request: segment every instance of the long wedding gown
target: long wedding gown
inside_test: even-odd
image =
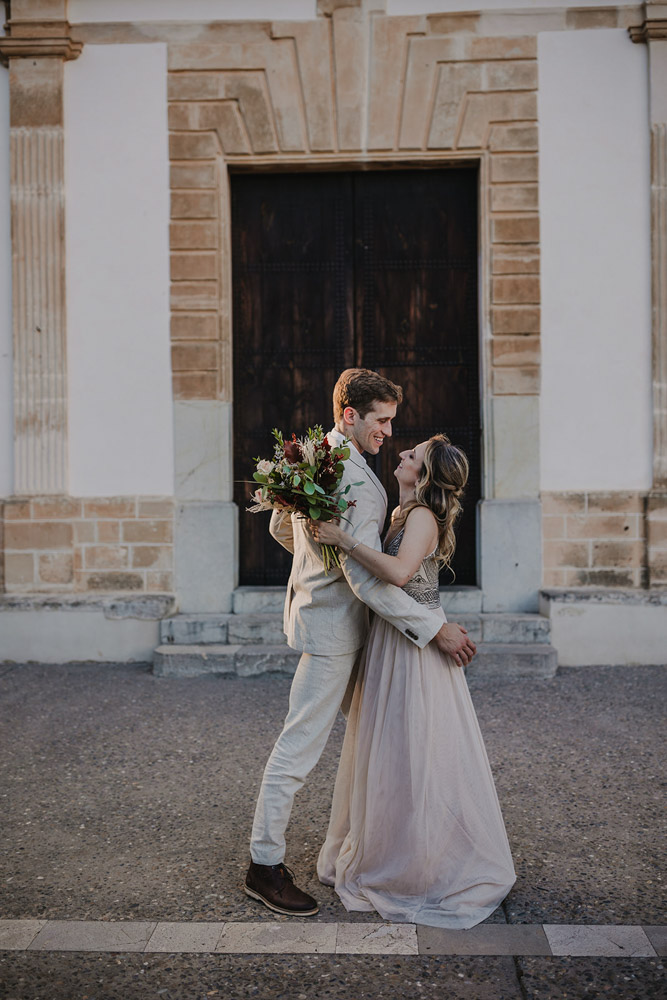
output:
[[[328,833],[317,862],[320,881],[334,887],[347,910],[377,911],[384,919],[452,928],[470,928],[486,918],[503,900],[516,878],[493,778],[463,670],[431,644],[421,650],[383,619],[376,617],[359,665],[335,787]],[[441,610],[436,559],[429,555],[404,589],[419,602]],[[389,555],[398,553],[402,530],[386,548]]]

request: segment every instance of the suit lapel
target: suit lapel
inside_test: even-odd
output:
[[[369,476],[370,480],[379,491],[382,497],[385,508],[387,503],[387,495],[385,490],[381,482],[366,463],[366,470]]]
[[[350,445],[350,458],[347,460],[354,465],[365,478],[365,480],[370,481],[380,494],[385,510],[387,503],[387,495],[380,481],[375,475],[365,460],[353,445]],[[342,444],[343,436],[334,428],[329,434],[332,443],[338,445]]]

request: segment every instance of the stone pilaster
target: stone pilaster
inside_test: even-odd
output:
[[[67,490],[67,402],[65,332],[65,312],[63,76],[64,60],[77,57],[82,45],[71,42],[64,14],[65,5],[52,0],[28,4],[20,1],[12,5],[12,18],[8,23],[9,35],[0,38],[0,58],[9,65],[10,89],[10,127],[14,369],[15,487],[16,494],[60,494]]]
[[[651,146],[651,198],[653,357],[654,427],[654,486],[667,490],[667,124],[663,122],[652,123]]]
[[[644,6],[644,20],[642,24],[629,30],[633,41],[647,43],[649,51],[649,106],[651,137],[651,208],[653,407],[653,487],[646,504],[648,581],[650,586],[667,586],[667,440],[667,3],[660,0],[648,0]]]
[[[22,494],[53,494],[66,492],[67,464],[67,420],[65,330],[63,165],[63,135],[60,127],[13,127],[10,135],[13,280],[15,441],[15,492]]]

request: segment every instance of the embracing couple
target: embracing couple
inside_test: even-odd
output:
[[[403,396],[401,388],[373,371],[352,368],[342,373],[334,389],[334,429],[328,434],[331,445],[349,441],[350,450],[341,485],[354,484],[349,495],[356,499],[341,526],[272,514],[270,532],[294,557],[287,593],[284,624],[289,645],[302,653],[291,688],[287,718],[265,768],[251,835],[251,860],[244,891],[279,914],[307,916],[317,913],[317,901],[294,884],[294,875],[284,863],[286,830],[295,795],[320,757],[340,707],[347,716],[347,727],[335,785],[329,829],[317,863],[319,881],[333,887],[348,910],[376,910],[384,919],[466,929],[486,918],[500,903],[516,879],[490,767],[462,668],[477,652],[465,629],[444,619],[438,588],[438,568],[449,564],[455,548],[454,527],[468,473],[467,458],[442,433],[403,452],[395,474],[401,494],[382,548],[379,534],[386,518],[386,492],[362,456],[379,453]],[[325,573],[318,543],[337,544],[342,568]]]

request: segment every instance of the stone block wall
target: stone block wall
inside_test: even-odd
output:
[[[86,592],[123,591],[168,593],[173,591],[173,525],[174,505],[172,499],[152,497],[79,498],[59,497],[13,498],[5,502],[3,519],[4,547],[4,584],[6,593],[47,592]]]
[[[647,540],[646,495],[638,492],[582,492],[578,493],[551,493],[542,495],[543,527],[543,555],[544,563],[543,584],[547,587],[576,587],[581,586],[638,588],[647,585]],[[667,526],[667,511],[663,523]]]
[[[536,36],[482,36],[478,24],[465,17],[366,18],[360,9],[334,3],[331,16],[309,23],[238,24],[219,29],[221,37],[169,45],[169,103],[171,198],[172,365],[175,399],[231,399],[231,294],[227,170],[252,167],[301,170],[419,162],[436,167],[453,162],[484,163],[480,208],[488,251],[484,261],[485,310],[492,339],[487,358],[491,394],[497,396],[536,396],[539,392],[540,354],[540,276],[538,193],[537,46]]]
[[[196,149],[179,135],[171,135],[171,213],[170,236],[171,258],[171,328],[173,389],[175,399],[218,399],[221,393],[221,363],[219,314],[221,250],[219,210],[218,174],[215,157],[217,151],[211,134],[196,133]],[[172,127],[180,121],[180,106],[170,105],[170,122]],[[189,159],[198,153],[208,153],[210,160]]]
[[[646,526],[647,540],[647,553],[649,568],[649,581],[651,586],[667,586],[667,491],[654,491],[647,498]]]

